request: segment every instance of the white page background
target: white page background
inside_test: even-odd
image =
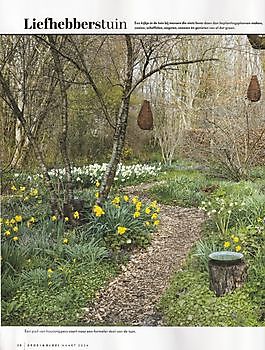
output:
[[[265,0],[163,0],[159,1],[149,0],[76,0],[72,1],[62,0],[0,0],[0,34],[34,33],[34,31],[26,31],[23,26],[25,18],[32,18],[43,19],[48,16],[58,20],[75,17],[79,20],[90,20],[94,21],[102,19],[111,20],[119,19],[128,21],[129,26],[128,31],[133,32],[133,21],[215,21],[221,21],[263,22],[263,26],[258,26],[258,32],[256,26],[243,26],[233,34],[260,33],[265,33]],[[0,350],[15,350],[17,342],[27,343],[36,341],[48,343],[59,342],[88,342],[91,350],[193,350],[197,349],[210,350],[265,350],[265,331],[261,328],[135,328],[136,334],[90,334],[74,336],[66,334],[26,334],[24,327],[1,327],[0,332]],[[58,29],[58,33],[70,33],[67,31]],[[26,329],[35,329],[30,327]]]
[[[0,5],[0,33],[29,33],[24,28],[24,18],[39,18],[52,17],[59,20],[67,17],[71,18],[75,17],[81,20],[90,20],[94,21],[102,19],[111,20],[119,19],[128,21],[128,31],[132,32],[134,28],[133,24],[135,20],[138,21],[203,21],[207,20],[212,21],[220,21],[263,22],[263,26],[242,26],[234,31],[234,34],[247,33],[265,33],[265,0],[259,0],[163,0],[159,1],[151,0],[74,0],[70,1],[62,0],[1,0]],[[63,30],[58,30],[59,33],[68,32]]]
[[[265,346],[265,338],[264,329],[260,328],[236,328],[232,327],[228,328],[195,328],[153,327],[141,327],[129,328],[115,327],[105,328],[99,327],[95,330],[111,330],[113,331],[122,329],[136,331],[136,334],[111,334],[107,333],[87,334],[76,335],[51,333],[47,334],[26,334],[23,328],[17,327],[2,327],[0,335],[0,350],[16,350],[16,343],[22,343],[27,350],[27,344],[37,342],[40,344],[46,344],[65,343],[70,344],[74,343],[78,344],[87,344],[90,346],[85,350],[186,350],[195,350],[199,349],[206,350],[264,350]],[[61,330],[72,329],[70,330],[87,329],[82,327],[78,328],[70,327],[62,327],[57,329]],[[39,328],[27,327],[26,330],[37,330]],[[78,346],[68,349],[77,350]],[[53,326],[49,330],[56,330]],[[48,329],[44,327],[40,327],[40,329]],[[62,349],[57,347],[53,349]]]

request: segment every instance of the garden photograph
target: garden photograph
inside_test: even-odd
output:
[[[0,35],[1,207],[0,219],[1,235],[1,326],[74,326],[261,327],[265,324],[265,36],[259,35],[37,35]]]

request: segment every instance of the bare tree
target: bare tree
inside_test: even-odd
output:
[[[82,73],[84,78],[91,86],[99,102],[105,117],[114,130],[112,153],[106,172],[102,180],[98,202],[100,202],[107,197],[112,186],[125,142],[131,96],[137,89],[140,85],[153,75],[162,71],[170,70],[182,65],[186,65],[210,61],[214,61],[217,59],[204,55],[188,59],[179,55],[178,51],[173,49],[179,44],[180,37],[164,36],[138,36],[127,35],[116,37],[103,36],[95,40],[90,37],[83,38],[78,36],[68,36],[68,45],[58,48],[44,37],[39,37],[45,44],[57,51],[60,56],[66,59],[76,68]],[[120,105],[116,115],[112,116],[97,81],[96,75],[98,73],[96,62],[97,58],[103,50],[110,47],[108,45],[112,46],[119,45],[123,48],[122,57],[122,61],[114,50],[110,50],[108,57],[108,65],[116,72],[115,81],[111,81],[111,86],[119,86],[121,93]],[[96,40],[97,49],[89,50]]]
[[[67,212],[71,212],[71,208],[73,205],[73,198],[74,200],[72,183],[71,166],[68,151],[68,99],[67,90],[70,84],[67,85],[65,77],[63,64],[60,56],[55,48],[57,45],[57,38],[49,34],[48,39],[51,44],[51,48],[52,56],[54,61],[55,69],[59,83],[61,99],[60,107],[61,111],[61,132],[59,144],[60,144],[60,149],[65,169],[66,177],[65,206],[69,208],[65,208]],[[64,45],[64,37],[58,37],[61,39],[58,44],[60,49],[61,46]]]
[[[0,56],[1,72],[15,99],[26,120],[34,138],[40,141],[39,134],[44,125],[50,110],[54,108],[55,96],[55,91],[57,84],[57,80],[51,66],[51,59],[48,49],[36,44],[35,40],[30,36],[1,36],[0,43],[2,49]],[[9,161],[11,167],[21,167],[29,153],[30,142],[20,121],[14,118],[10,120],[9,138],[14,133],[14,143],[13,152]],[[6,113],[7,118],[11,115]]]

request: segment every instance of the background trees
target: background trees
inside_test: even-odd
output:
[[[253,50],[252,46],[262,48],[262,36],[219,36],[146,36],[1,36],[1,118],[3,127],[4,159],[4,168],[23,167],[27,165],[36,166],[38,160],[48,180],[48,167],[63,165],[68,171],[68,183],[66,187],[65,202],[71,202],[73,197],[71,190],[71,164],[84,164],[95,160],[110,160],[109,166],[102,183],[101,191],[102,197],[107,196],[125,145],[132,155],[145,159],[152,159],[151,150],[159,150],[165,163],[171,164],[174,159],[184,154],[194,158],[216,159],[230,171],[233,167],[238,176],[247,176],[243,164],[251,165],[252,160],[258,156],[237,145],[239,133],[246,136],[244,144],[249,144],[250,130],[259,129],[256,146],[260,148],[263,126],[263,108],[260,103],[249,107],[245,102],[246,90],[251,74],[256,73],[262,83],[265,56],[262,51]],[[136,126],[136,117],[143,98],[149,99],[153,107],[155,126],[153,131],[140,131]],[[201,149],[195,141],[199,130],[207,136],[208,147]],[[30,139],[35,146],[30,147]]]

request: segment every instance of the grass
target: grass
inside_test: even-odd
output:
[[[174,171],[170,176],[164,179],[165,183],[158,185],[153,187],[150,191],[151,196],[156,198],[160,202],[166,204],[176,205],[185,207],[189,207],[198,206],[201,202],[207,195],[207,191],[211,191],[211,188],[214,184],[213,180],[209,180],[198,172],[196,171],[189,172],[187,171]]]

